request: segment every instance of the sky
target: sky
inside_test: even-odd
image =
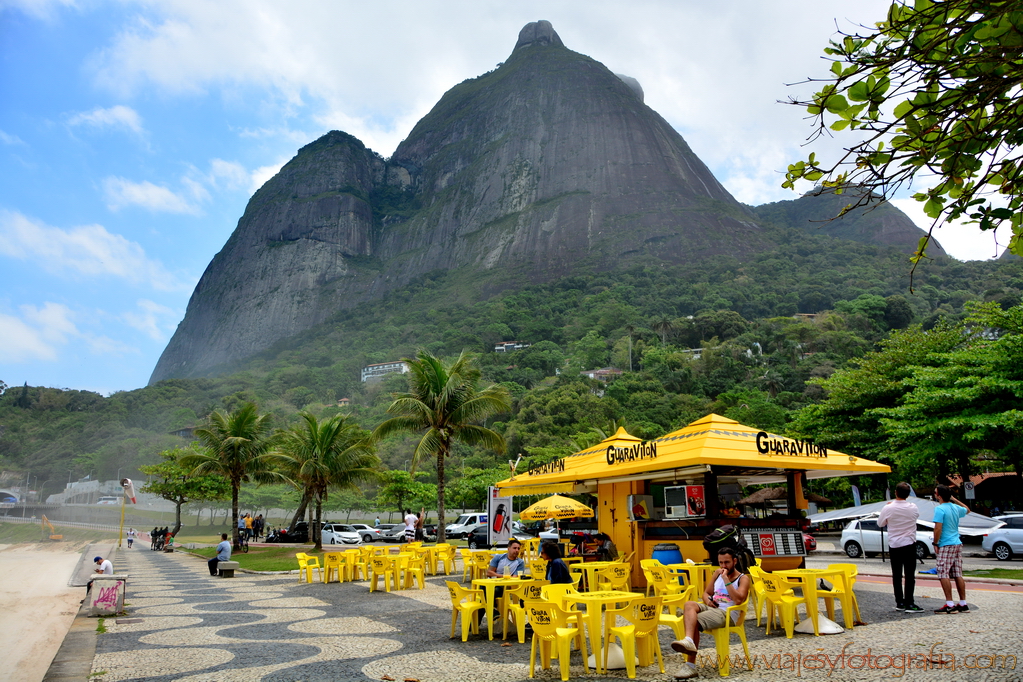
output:
[[[577,1],[504,3],[471,1],[323,2],[242,0],[0,0],[0,381],[110,393],[144,386],[207,264],[230,236],[250,196],[305,144],[336,128],[350,133],[386,158],[448,88],[492,69],[511,52],[521,26],[543,18],[551,21],[567,47],[596,59],[615,72],[638,78],[649,105],[677,129],[734,197],[751,205],[797,197],[780,187],[785,167],[815,150],[819,157],[840,148],[840,138],[802,147],[811,129],[804,110],[778,102],[811,91],[801,80],[826,73],[822,50],[836,30],[883,19],[886,0],[733,0],[723,3],[688,0]],[[961,261],[996,257],[1002,248],[970,227],[947,226],[935,233],[946,250]],[[894,202],[922,226],[929,224],[907,192]]]

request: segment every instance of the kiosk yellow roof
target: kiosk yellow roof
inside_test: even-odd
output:
[[[743,425],[713,413],[680,429],[653,440],[644,442],[622,430],[593,447],[528,470],[495,485],[506,495],[518,495],[573,492],[582,484],[620,480],[674,480],[707,471],[711,465],[721,474],[740,477],[746,485],[785,481],[785,471],[804,471],[808,479],[890,472],[889,466],[823,448],[809,441],[796,440]]]

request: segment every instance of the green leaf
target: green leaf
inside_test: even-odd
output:
[[[1008,219],[1013,216],[1013,212],[1006,208],[996,208],[989,212],[992,218],[1001,220]]]
[[[835,131],[840,131],[845,129],[850,125],[851,121],[846,119],[840,119],[831,124],[830,128]]]
[[[849,108],[849,103],[843,95],[833,95],[826,100],[825,105],[826,108],[829,112],[837,114]]]

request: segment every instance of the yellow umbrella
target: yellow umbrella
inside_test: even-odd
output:
[[[594,512],[590,508],[572,499],[558,495],[553,495],[530,506],[519,514],[521,519],[530,520],[540,520],[551,519],[562,520],[577,517],[594,517]]]

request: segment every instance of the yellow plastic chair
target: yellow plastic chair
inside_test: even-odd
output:
[[[547,560],[541,558],[539,559],[532,559],[527,561],[526,563],[531,576],[535,579],[541,578],[545,578],[548,564]]]
[[[724,627],[704,631],[713,635],[719,666],[719,677],[730,676],[730,635],[738,635],[741,641],[749,668],[753,671],[753,664],[748,647],[744,623],[747,612],[748,599],[742,604],[730,606],[725,611],[726,623]],[[737,621],[733,623],[733,617],[734,613],[738,613]]]
[[[628,564],[631,563],[635,555],[635,551],[620,555],[617,561]]]
[[[631,591],[630,583],[631,581],[631,566],[624,564],[616,564],[597,571],[597,589],[602,591],[609,590],[618,590],[627,592]]]
[[[343,556],[339,553],[324,553],[324,562],[322,572],[323,583],[329,583],[334,576],[339,583],[345,581],[345,569]]]
[[[539,551],[542,540],[539,538],[532,538],[524,541],[522,544],[522,550],[523,558],[535,558],[539,556]]]
[[[842,572],[834,582],[832,589],[828,590],[817,589],[817,596],[824,599],[829,619],[834,620],[834,603],[837,598],[843,610],[844,624],[847,629],[852,629],[855,622],[861,621],[857,598],[853,589],[858,575],[858,568],[856,564],[846,563],[829,564],[828,569]],[[827,576],[826,579],[830,581],[833,576]]]
[[[662,611],[659,615],[658,624],[672,628],[675,635],[675,639],[681,640],[685,637],[684,623],[683,616],[677,614],[677,609],[684,609],[685,603],[695,599],[695,588],[689,586],[683,594],[662,597]]]
[[[472,552],[467,548],[461,548],[457,550],[462,561],[463,567],[463,571],[462,582],[465,582],[472,575]]]
[[[628,677],[633,680],[636,676],[636,657],[638,653],[640,667],[651,666],[655,655],[661,674],[665,672],[658,636],[659,615],[662,609],[662,598],[658,596],[634,601],[621,609],[608,609],[605,614],[603,669],[607,669],[609,648],[616,636],[621,643],[624,655]],[[618,615],[629,623],[622,626],[615,626]]]
[[[558,604],[548,601],[530,600],[525,602],[524,608],[534,632],[531,645],[529,678],[534,678],[537,654],[541,654],[543,670],[550,669],[552,646],[556,648],[562,681],[568,681],[570,674],[571,641],[577,638],[582,644],[581,652],[584,670],[588,674],[587,656],[584,639],[580,628],[570,626],[568,615]]]
[[[476,552],[471,555],[472,575],[472,579],[487,578],[487,572],[491,559],[491,554],[484,552]]]
[[[296,557],[298,561],[299,569],[299,574],[298,583],[303,582],[303,576],[306,583],[312,583],[312,572],[315,568],[318,574],[318,578],[322,580],[321,566],[317,557],[313,557],[303,553],[296,553]]]
[[[436,546],[435,557],[443,567],[445,575],[449,575],[455,571],[455,546],[448,544],[441,544]]]
[[[582,639],[585,628],[584,619],[584,613],[576,608],[577,601],[573,597],[580,594],[574,585],[567,584],[549,584],[541,587],[541,599],[557,604],[566,614],[569,621],[578,628],[580,640],[578,644],[579,649],[583,648]]]
[[[775,621],[775,614],[779,614],[787,637],[792,638],[798,612],[798,605],[803,604],[808,614],[810,613],[809,605],[805,596],[795,596],[792,583],[779,576],[766,572],[761,572],[761,579],[765,588],[764,595],[768,602],[766,634],[770,634],[772,625]]]
[[[504,602],[502,608],[502,622],[504,626],[502,640],[507,639],[508,629],[506,621],[509,617],[516,627],[519,643],[523,644],[525,640],[525,626],[527,621],[523,601],[528,600],[542,600],[542,588],[550,583],[546,580],[535,580],[524,581],[522,586],[506,589],[504,593]]]
[[[486,608],[482,590],[472,589],[467,589],[453,581],[446,581],[452,603],[452,614],[450,638],[454,638],[457,618],[461,615],[461,637],[463,642],[467,641],[468,634],[471,628],[473,634],[478,634],[479,628],[476,612]]]
[[[419,589],[424,589],[425,571],[425,556],[422,554],[415,554],[408,557],[407,563],[404,570],[404,589],[409,589],[418,581],[419,585]]]
[[[653,568],[656,566],[664,567],[659,560],[653,559],[640,560],[640,566],[647,583],[646,592],[646,596],[651,596],[654,589],[654,583]]]
[[[385,591],[390,593],[392,583],[397,591],[398,587],[398,580],[396,567],[394,561],[386,557],[380,556],[374,556],[370,558],[369,566],[370,568],[370,592],[377,591],[378,579],[383,576],[384,581]]]
[[[685,593],[687,587],[681,584],[675,575],[669,572],[665,566],[661,565],[649,566],[649,571],[653,581],[653,596],[670,596],[679,595]]]

